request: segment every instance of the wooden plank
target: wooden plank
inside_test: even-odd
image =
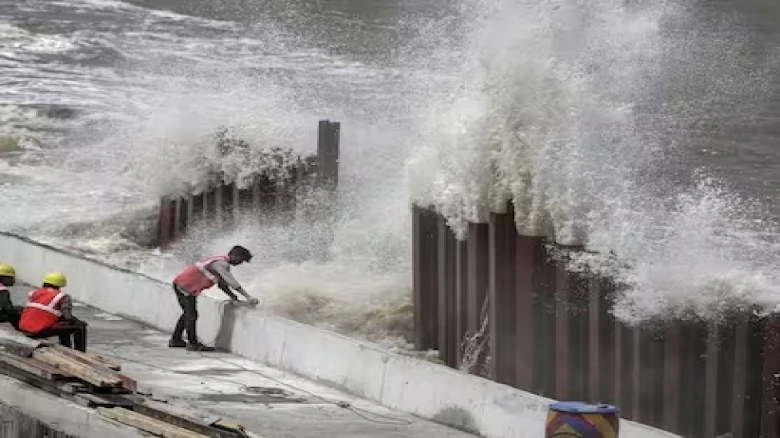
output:
[[[59,345],[53,345],[49,348],[52,348],[58,352],[63,354],[88,365],[93,365],[106,368],[113,371],[120,371],[122,367],[100,356],[83,352]]]
[[[19,357],[5,353],[0,353],[0,362],[45,379],[50,380],[55,380],[72,376],[64,371],[43,362],[30,358],[25,358]]]
[[[137,381],[128,376],[121,374],[117,374],[117,376],[121,382],[121,387],[126,389],[134,393],[137,392]]]
[[[78,382],[69,382],[58,385],[59,389],[61,389],[64,393],[71,394],[75,394],[87,392],[90,392],[92,388],[91,385],[86,384],[80,381]]]
[[[109,394],[105,395],[101,394],[79,393],[73,397],[74,402],[85,407],[93,408],[98,407],[121,407],[131,408],[135,405],[133,401],[119,396]]]
[[[233,421],[226,419],[222,418],[217,421],[211,424],[214,426],[226,429],[235,431],[241,433],[245,433],[246,431],[245,427],[242,425]]]
[[[208,438],[207,436],[184,429],[164,422],[120,407],[110,408],[104,408],[100,407],[96,409],[100,415],[147,432],[166,438]]]
[[[33,353],[33,357],[67,372],[98,387],[102,387],[121,386],[122,381],[119,377],[99,369],[94,368],[80,362],[49,348],[42,348],[37,350]]]
[[[134,411],[140,414],[198,433],[214,438],[242,438],[244,435],[235,427],[238,426],[243,430],[243,426],[237,425],[231,421],[220,417],[205,417],[199,416],[194,412],[186,410],[180,407],[147,400],[134,406]]]

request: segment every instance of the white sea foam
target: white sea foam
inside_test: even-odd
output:
[[[767,222],[756,222],[768,213],[702,173],[676,180],[673,172],[686,151],[695,149],[691,129],[724,116],[724,105],[760,104],[773,59],[747,57],[750,41],[740,32],[737,20],[704,20],[691,9],[668,1],[636,6],[619,1],[605,0],[593,3],[501,1],[489,2],[496,9],[472,35],[471,62],[465,62],[463,93],[447,102],[448,108],[435,117],[427,139],[411,158],[409,177],[416,201],[439,208],[454,229],[463,234],[465,221],[483,221],[487,212],[502,211],[508,201],[515,203],[517,229],[525,235],[552,236],[559,244],[581,244],[602,254],[577,259],[587,267],[625,282],[630,287],[615,309],[619,316],[632,320],[669,314],[669,307],[681,314],[715,317],[738,304],[775,304],[780,296],[777,247],[764,239],[774,231]]]

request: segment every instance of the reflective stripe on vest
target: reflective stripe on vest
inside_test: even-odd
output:
[[[62,300],[64,298],[65,294],[59,291],[50,302],[46,304],[39,302],[28,302],[24,307],[36,308],[47,312],[57,317],[61,317],[62,315],[61,311],[56,308]]]
[[[217,275],[208,270],[208,266],[217,261],[228,261],[228,256],[213,256],[204,259],[193,264],[184,269],[173,281],[179,288],[193,295],[199,295],[202,291],[211,287],[220,280]]]
[[[198,271],[203,275],[210,281],[214,283],[218,283],[218,278],[211,272],[207,268],[207,266],[214,262],[225,258],[220,256],[215,256],[199,261],[194,264]]]

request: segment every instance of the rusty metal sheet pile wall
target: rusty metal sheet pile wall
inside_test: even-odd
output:
[[[239,221],[243,215],[249,215],[261,210],[288,213],[294,210],[296,196],[302,191],[312,187],[316,187],[334,192],[338,182],[338,174],[340,123],[326,120],[319,122],[319,132],[316,156],[298,157],[296,162],[270,171],[277,173],[273,175],[259,169],[250,185],[242,189],[234,182],[226,182],[222,176],[213,177],[217,183],[203,191],[190,193],[185,196],[166,197],[161,199],[158,226],[158,244],[163,248],[180,239],[186,234],[187,230],[197,223],[220,228],[227,228]]]
[[[612,403],[621,408],[621,416],[692,438],[711,438],[732,432],[736,438],[780,438],[777,390],[780,371],[780,319],[773,316],[761,318],[747,312],[735,314],[716,324],[704,321],[649,322],[638,326],[628,326],[610,314],[617,287],[610,279],[566,270],[559,248],[551,248],[543,238],[520,236],[516,230],[511,207],[506,214],[492,214],[488,224],[470,224],[467,239],[458,242],[443,218],[429,209],[413,206],[413,247],[416,348],[438,350],[441,360],[448,365],[554,399]],[[481,350],[473,345],[481,339],[490,339]],[[488,326],[487,333],[479,333],[482,325]]]

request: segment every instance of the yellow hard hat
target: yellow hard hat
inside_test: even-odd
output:
[[[54,273],[49,273],[44,276],[43,281],[44,284],[49,284],[58,287],[65,287],[67,284],[67,279],[65,275],[61,273],[57,272],[52,272]]]
[[[16,274],[15,269],[11,265],[5,264],[0,264],[0,276],[12,277],[15,278]]]

